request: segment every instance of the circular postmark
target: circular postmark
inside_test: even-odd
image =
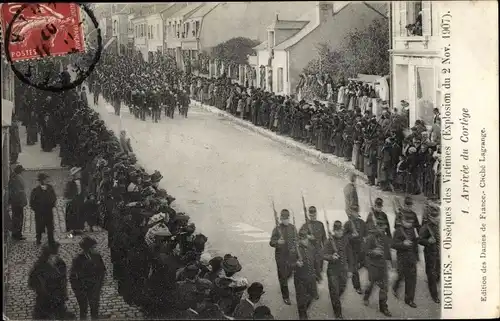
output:
[[[82,84],[88,76],[92,73],[100,59],[103,48],[101,32],[96,18],[92,11],[87,5],[80,3],[60,3],[34,4],[24,3],[16,10],[8,24],[4,24],[5,30],[4,45],[6,58],[13,72],[19,80],[28,85],[44,91],[59,92],[75,88]],[[69,55],[81,52],[85,52],[84,43],[78,6],[87,14],[96,30],[97,38],[97,47],[94,51],[89,66],[83,69],[78,66],[76,70],[76,79],[72,81],[70,75],[61,73],[57,82],[50,81],[50,74],[37,82],[38,79],[32,79],[32,68],[29,64],[26,72],[21,71],[16,66],[16,62],[35,58],[39,59]],[[24,43],[30,43],[31,48],[24,44],[25,50],[12,56],[11,44]],[[8,8],[4,9],[7,4],[3,4],[2,12],[5,20]],[[55,42],[58,36],[64,36],[63,42]],[[69,28],[78,31],[78,35],[73,35]],[[39,41],[29,42],[34,37]],[[76,41],[74,36],[79,37]],[[21,22],[16,24],[16,20]]]

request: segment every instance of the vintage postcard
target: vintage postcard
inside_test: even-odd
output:
[[[2,199],[4,247],[4,320],[37,320],[88,319],[99,320],[198,319],[202,320],[419,319],[498,318],[500,298],[498,144],[498,3],[493,1],[249,1],[245,2],[67,3],[2,3]]]

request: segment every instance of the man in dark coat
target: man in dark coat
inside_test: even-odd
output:
[[[39,185],[32,190],[30,197],[30,206],[33,210],[35,214],[36,238],[36,244],[40,246],[42,234],[46,229],[49,244],[55,244],[54,235],[54,226],[53,209],[56,205],[57,198],[54,189],[51,185],[46,183],[49,176],[44,173],[40,173],[38,176]]]
[[[397,250],[397,261],[398,277],[392,288],[395,296],[397,297],[400,284],[404,279],[405,285],[405,303],[413,308],[417,307],[414,301],[416,285],[417,273],[416,267],[418,252],[418,238],[415,232],[413,212],[407,211],[402,211],[400,214],[400,223],[395,230],[393,238],[392,247]]]
[[[307,311],[317,294],[317,286],[315,274],[314,259],[314,246],[309,242],[308,235],[306,230],[302,230],[299,234],[298,249],[296,256],[297,260],[295,264],[294,277],[294,281],[299,319],[304,320],[308,319]]]
[[[55,128],[54,120],[52,116],[47,112],[43,117],[40,124],[41,134],[41,147],[44,152],[51,152],[54,147],[56,146]]]
[[[343,233],[342,223],[339,221],[335,221],[333,227],[333,234],[326,242],[324,252],[324,258],[328,263],[327,273],[328,281],[328,286],[332,305],[336,319],[342,319],[343,317],[340,299],[346,287],[348,275],[347,254],[349,249],[348,246],[348,239]]]
[[[426,218],[419,232],[419,244],[424,246],[425,269],[427,277],[429,291],[434,302],[440,303],[437,286],[440,279],[441,268],[440,261],[440,209],[438,205],[431,203],[427,205],[426,212]]]
[[[12,213],[12,238],[16,240],[24,240],[25,238],[22,234],[22,230],[24,218],[24,208],[27,204],[27,198],[25,190],[24,181],[21,175],[24,170],[23,165],[17,165],[14,169],[12,173],[11,177],[9,181],[8,191],[9,195],[8,197],[8,201],[11,207]]]
[[[323,249],[326,239],[325,227],[324,227],[323,223],[317,220],[317,211],[315,206],[310,206],[308,211],[309,213],[309,221],[305,223],[299,230],[306,230],[308,233],[308,237],[315,250],[315,265],[316,277],[318,281],[322,279],[322,275],[324,262],[323,255]],[[312,235],[309,234],[312,230]]]
[[[387,236],[392,240],[392,236],[390,226],[387,215],[383,210],[383,200],[380,198],[376,198],[373,206],[366,220],[366,229],[369,230],[375,227],[375,222],[374,217],[376,218],[375,219],[384,221],[387,225],[387,228],[385,232]]]
[[[83,208],[85,198],[84,195],[81,180],[81,168],[77,167],[73,167],[70,171],[71,179],[66,185],[65,189],[64,196],[66,200],[66,230],[70,233],[70,237],[71,236],[76,233],[80,233],[84,229],[84,225]]]
[[[362,294],[359,276],[359,270],[364,263],[363,241],[366,236],[366,231],[365,222],[359,217],[359,206],[353,205],[348,213],[348,219],[344,225],[344,234],[347,236],[350,248],[348,259],[349,268],[352,273],[352,280],[353,286],[358,294]]]
[[[78,303],[80,312],[80,320],[86,320],[88,308],[90,305],[91,317],[93,320],[98,319],[98,311],[101,291],[105,276],[106,269],[102,257],[95,249],[96,241],[89,237],[84,237],[80,243],[80,247],[84,250],[74,258],[72,264],[70,271],[70,283]]]
[[[386,235],[385,232],[388,226],[385,220],[378,220],[375,216],[374,219],[375,224],[370,225],[371,228],[364,244],[364,251],[366,255],[366,265],[368,270],[369,280],[369,284],[365,291],[363,299],[365,307],[369,305],[369,299],[373,289],[374,285],[376,285],[380,288],[379,295],[379,309],[381,313],[388,317],[392,316],[388,309],[387,303],[388,281],[388,265],[386,261],[391,259],[390,250],[390,241]]]
[[[289,222],[290,214],[287,209],[282,209],[280,216],[281,223],[273,229],[270,242],[270,246],[275,248],[275,258],[277,266],[278,278],[283,299],[285,304],[292,305],[289,296],[288,281],[293,273],[293,266],[296,261],[297,251],[296,253],[297,245],[297,232],[295,226]]]
[[[352,173],[350,176],[350,181],[344,188],[345,206],[346,212],[350,211],[351,207],[354,206],[358,206],[359,208],[359,201],[356,186],[356,175]]]
[[[263,289],[263,285],[258,282],[253,282],[247,290],[248,296],[247,298],[241,300],[241,301],[236,307],[233,316],[236,319],[240,319],[245,320],[252,319],[254,314],[255,306],[260,300],[261,296],[265,293]]]

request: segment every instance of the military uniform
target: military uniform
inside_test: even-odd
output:
[[[423,245],[424,247],[425,269],[427,277],[429,291],[433,300],[437,303],[440,302],[438,293],[437,284],[440,279],[441,268],[440,259],[440,240],[439,217],[439,207],[434,207],[430,209],[431,211],[431,217],[426,220],[419,232],[419,244]]]
[[[296,259],[301,260],[302,266],[295,263],[294,284],[295,288],[298,312],[300,320],[307,320],[308,318],[307,311],[317,294],[317,285],[315,275],[314,258],[314,246],[308,242],[307,245],[299,242],[298,250],[300,255],[295,256]],[[307,232],[303,231],[300,234],[302,238],[307,238]]]
[[[331,235],[326,242],[324,250],[324,258],[328,263],[327,271],[328,283],[328,287],[331,301],[335,316],[337,319],[342,318],[342,311],[340,299],[345,290],[348,276],[347,277],[348,269],[347,262],[348,242],[347,236],[343,235],[340,237]],[[343,227],[339,221],[340,227],[341,229]]]
[[[363,243],[366,236],[366,231],[365,222],[358,216],[351,216],[349,220],[344,224],[344,233],[348,239],[350,250],[347,257],[350,271],[352,272],[352,280],[353,286],[360,295],[361,293],[361,287],[358,269],[364,264],[364,258]]]
[[[295,264],[297,257],[296,249],[297,233],[295,226],[291,224],[286,225],[282,223],[274,228],[271,237],[270,246],[275,248],[275,258],[277,266],[277,270],[280,287],[283,298],[288,305],[289,302],[289,296],[288,281],[293,273],[293,265]],[[282,219],[289,219],[289,213],[284,214],[282,210]],[[284,244],[277,243],[280,239],[284,241]]]
[[[399,288],[400,282],[404,280],[405,284],[405,303],[412,307],[416,307],[414,300],[415,294],[417,273],[416,268],[418,252],[418,238],[415,232],[415,228],[413,226],[409,227],[405,227],[402,223],[395,230],[393,238],[392,247],[397,250],[397,263],[398,277],[393,286],[393,290],[396,297]],[[402,220],[413,220],[412,212],[407,212],[402,214],[403,216]],[[405,245],[406,241],[410,241],[411,243]]]
[[[309,224],[305,223],[299,230],[304,230],[309,234],[309,226],[310,226],[314,240],[310,240],[310,241],[314,248],[314,264],[316,276],[319,280],[321,278],[321,274],[323,271],[323,249],[326,239],[325,227],[322,222],[315,220],[309,220]]]

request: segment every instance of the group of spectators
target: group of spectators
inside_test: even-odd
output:
[[[176,200],[158,185],[163,177],[158,170],[151,174],[138,164],[125,131],[118,138],[113,131],[108,130],[96,111],[88,106],[85,91],[74,89],[58,93],[43,92],[42,102],[51,103],[51,110],[41,107],[35,111],[47,112],[54,120],[54,144],[60,144],[62,163],[71,167],[72,180],[67,186],[65,196],[67,200],[66,213],[71,232],[81,228],[82,222],[88,221],[90,225],[98,225],[107,230],[113,268],[113,278],[117,281],[119,293],[127,303],[137,306],[150,318],[209,319],[273,319],[269,308],[259,303],[265,287],[259,282],[249,283],[246,278],[238,276],[242,268],[237,257],[231,254],[213,257],[204,250],[208,237],[199,233],[188,214],[176,211],[171,205]],[[29,285],[37,293],[33,319],[66,319],[75,317],[66,309],[68,273],[71,286],[80,306],[80,319],[86,318],[89,305],[92,319],[99,318],[98,309],[100,296],[106,271],[101,257],[96,250],[97,241],[85,235],[81,242],[82,252],[73,261],[69,274],[65,263],[58,255],[59,245],[53,237],[53,223],[51,234],[49,221],[40,228],[40,238],[46,227],[49,234],[49,241],[30,273]],[[111,71],[106,77],[110,100],[118,86],[149,89],[140,78],[134,83],[124,81],[122,71],[110,70],[106,59],[97,66],[98,76]],[[52,190],[47,183],[47,175],[40,173],[39,178],[41,191]],[[178,85],[176,71],[170,69],[170,78],[165,78],[174,89]],[[46,215],[40,212],[40,206],[34,205],[35,216]],[[93,82],[92,89],[95,96],[99,96],[98,86]],[[56,205],[49,199],[46,208]],[[37,226],[37,244],[40,244],[39,231]]]
[[[217,78],[192,77],[189,91],[192,99],[228,112],[251,122],[255,125],[267,128],[281,135],[289,136],[298,141],[312,145],[320,151],[344,158],[346,162],[351,162],[355,169],[362,172],[368,177],[370,185],[376,185],[385,190],[395,190],[415,195],[423,193],[428,197],[433,196],[439,197],[440,189],[440,117],[438,108],[434,109],[433,124],[426,124],[421,120],[417,120],[408,133],[409,118],[408,103],[402,100],[400,108],[390,109],[386,102],[380,102],[372,86],[354,81],[341,81],[333,88],[328,82],[330,102],[298,100],[295,95],[283,96],[268,92],[260,88],[247,87],[234,83],[223,75]]]

